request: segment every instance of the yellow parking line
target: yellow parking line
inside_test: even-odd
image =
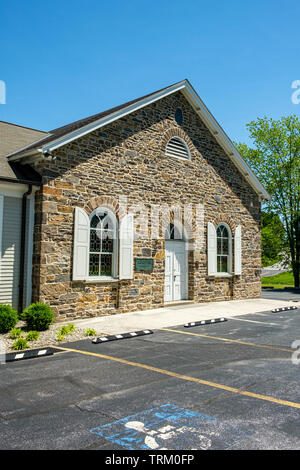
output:
[[[183,331],[165,328],[158,328],[158,330],[163,331],[167,331],[182,334],[197,336],[221,341],[237,343],[239,344],[261,348],[284,351],[289,353],[294,352],[292,349],[283,348],[275,346],[265,345],[261,345],[253,343],[243,341],[220,337],[202,334]]]
[[[262,400],[277,404],[283,405],[291,407],[300,409],[300,403],[297,403],[288,401],[250,392],[220,384],[208,381],[194,377],[180,374],[167,370],[140,363],[130,361],[120,358],[97,353],[62,347],[56,347],[56,348],[64,351],[68,351],[90,356],[99,357],[105,359],[132,366],[141,368],[173,377],[179,379],[197,383],[211,387],[231,392],[237,394]]]

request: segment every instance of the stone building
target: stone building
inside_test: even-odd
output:
[[[40,301],[51,304],[57,319],[79,318],[161,307],[170,302],[198,302],[261,297],[260,205],[269,195],[186,79],[156,92],[112,109],[37,136],[29,144],[7,152],[6,165],[19,170],[13,179],[0,177],[0,227],[1,267],[7,251],[6,233],[8,204],[15,196],[17,186],[27,212],[21,216],[20,230],[15,233],[23,247],[23,263],[11,249],[10,260],[20,268],[12,272],[15,288],[9,301],[20,309],[32,301]],[[0,302],[8,303],[3,290],[0,284]],[[1,283],[5,282],[6,272],[1,269]]]

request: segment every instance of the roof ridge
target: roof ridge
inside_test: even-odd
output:
[[[11,153],[5,156],[10,157],[19,153],[27,150],[31,150],[37,148],[37,143],[46,144],[57,139],[84,127],[89,124],[90,124],[99,119],[103,118],[145,99],[169,89],[170,88],[185,82],[187,80],[182,80],[173,84],[145,95],[104,111],[87,117],[70,123],[52,130],[47,133],[47,134],[36,141]]]
[[[108,114],[110,114],[118,110],[128,106],[146,98],[169,88],[186,80],[182,80],[180,81],[162,88],[153,92],[147,94],[143,96],[133,99],[121,104],[105,110],[99,113],[96,113],[92,115],[86,117],[72,122],[49,131],[48,134],[55,134],[55,131],[62,130],[62,129],[78,123],[82,123],[87,121],[90,122],[97,119],[103,115],[107,113]]]

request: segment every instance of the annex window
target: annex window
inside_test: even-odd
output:
[[[175,136],[170,139],[167,145],[166,150],[166,155],[171,157],[182,158],[180,159],[190,160],[190,154],[189,149],[187,145],[183,139],[177,136]]]
[[[90,218],[90,234],[89,257],[89,276],[94,277],[101,277],[99,276],[112,277],[114,274],[114,259],[116,251],[116,219],[113,213],[105,209],[100,208],[93,212]]]
[[[217,228],[217,272],[222,273],[230,273],[230,236],[228,228],[224,224],[220,224]]]

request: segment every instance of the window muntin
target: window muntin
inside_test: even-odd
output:
[[[89,277],[112,277],[114,274],[114,270],[116,247],[117,243],[116,236],[116,220],[114,216],[110,211],[103,209],[97,209],[92,215],[90,219],[90,234],[89,257]]]
[[[183,139],[177,136],[175,136],[170,139],[167,145],[166,150],[166,155],[169,156],[182,159],[190,160],[190,153],[187,145]]]
[[[217,227],[217,272],[222,273],[230,273],[230,237],[228,228],[225,225],[221,224]]]

